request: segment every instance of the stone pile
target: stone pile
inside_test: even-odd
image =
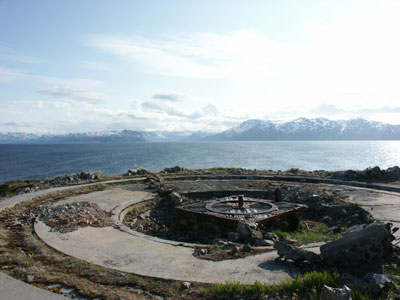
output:
[[[360,181],[367,180],[387,180],[392,181],[400,179],[400,167],[398,166],[390,167],[386,169],[382,169],[378,166],[370,167],[360,171],[351,170],[341,171],[334,172],[330,174],[330,177],[335,179],[350,180]]]
[[[89,226],[94,227],[102,227],[113,226],[114,224],[111,218],[111,214],[99,208],[99,207],[96,203],[82,202],[75,202],[75,203],[59,205],[55,207],[51,206],[41,210],[42,212],[39,217],[39,220],[43,221],[47,226],[51,227],[51,230],[63,233],[74,231],[81,227],[85,227]]]
[[[17,195],[24,194],[36,191],[50,188],[54,187],[65,186],[73,184],[77,184],[86,181],[96,180],[100,177],[96,174],[88,172],[82,172],[80,173],[68,175],[58,176],[52,179],[44,180],[37,184],[19,189],[16,192]]]
[[[133,168],[135,169],[130,169],[123,175],[127,176],[144,175],[148,174],[149,173],[146,169],[138,168]]]
[[[176,173],[181,172],[185,170],[186,169],[178,166],[174,166],[176,167],[166,168],[162,171],[160,172],[167,173]]]
[[[294,246],[284,242],[278,242],[280,241],[276,242],[274,246],[280,258],[280,259],[289,260],[293,261],[293,262],[298,264],[308,262],[306,263],[312,264],[317,263],[321,261],[321,257],[313,252]]]

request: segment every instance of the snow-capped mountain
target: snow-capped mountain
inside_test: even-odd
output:
[[[271,140],[400,140],[400,125],[392,125],[374,121],[370,121],[363,119],[355,119],[334,121],[323,118],[310,119],[300,118],[295,120],[287,122],[278,122],[259,120],[248,120],[235,127],[214,135],[205,138],[206,140],[221,141],[233,140],[244,141]]]
[[[41,144],[60,143],[86,143],[109,142],[161,142],[198,140],[199,138],[205,136],[200,134],[202,132],[182,131],[145,131],[124,130],[120,131],[100,131],[81,133],[72,133],[56,135],[39,135],[28,133],[0,133],[0,144],[41,143]]]
[[[282,122],[259,120],[248,120],[242,123],[237,126],[217,134],[212,134],[199,131],[195,132],[189,131],[136,131],[132,130],[112,131],[101,131],[82,133],[72,133],[61,135],[37,135],[29,133],[0,133],[0,144],[25,143],[72,143],[80,142],[84,143],[97,142],[161,142],[184,141],[237,141],[298,140],[400,140],[400,125],[392,125],[374,121],[370,121],[363,119],[355,119],[334,121],[323,118],[310,119],[300,118],[295,120],[287,122]]]

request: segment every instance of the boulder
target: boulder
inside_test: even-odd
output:
[[[377,291],[377,290],[381,290],[393,284],[393,279],[389,276],[382,274],[368,273],[364,276],[364,280],[368,282],[369,286],[373,289]]]
[[[342,285],[346,285],[347,286],[353,290],[357,290],[360,291],[364,290],[368,288],[368,282],[367,282],[364,280],[352,275],[347,273],[343,273],[341,276],[340,281]]]
[[[277,252],[281,259],[290,260],[294,261],[296,263],[304,263],[302,262],[314,263],[318,262],[321,260],[320,256],[310,251],[282,242],[277,242],[274,244],[274,248],[278,251]]]
[[[237,232],[239,235],[240,240],[247,242],[253,240],[259,240],[263,238],[263,235],[261,231],[260,231],[255,223],[239,222],[237,226]]]
[[[269,247],[274,247],[274,241],[265,239],[260,240],[258,242],[258,246]]]
[[[279,241],[279,237],[276,234],[269,232],[264,231],[263,233],[263,237],[265,240],[269,240],[274,242]]]
[[[182,197],[179,193],[175,192],[172,192],[169,197],[170,197],[169,200],[170,198],[170,203],[174,205],[174,206],[178,206],[179,205],[183,202],[183,198]]]
[[[235,232],[229,232],[227,235],[227,239],[232,242],[237,242],[240,238],[240,237],[239,233]]]
[[[177,173],[185,170],[184,168],[177,166],[170,168],[165,168],[164,171],[166,173]]]
[[[369,225],[354,227],[353,231],[339,239],[329,242],[322,246],[320,248],[322,258],[330,265],[341,265],[346,267],[355,266],[365,263],[372,263],[376,262],[380,259],[392,249],[391,240],[391,233],[384,224],[374,223]]]
[[[342,288],[335,288],[324,285],[321,290],[320,299],[321,300],[351,300],[351,293],[352,293],[351,289],[346,286]]]

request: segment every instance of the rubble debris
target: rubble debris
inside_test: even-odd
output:
[[[80,182],[85,181],[97,180],[99,177],[97,174],[88,172],[83,172],[75,174],[54,177],[56,178],[44,180],[37,184],[19,189],[16,190],[16,194],[19,195],[33,192],[54,187],[63,186],[80,183]]]
[[[185,170],[186,169],[178,166],[174,166],[176,167],[166,168],[162,171],[165,173],[177,173]]]
[[[239,236],[239,240],[246,242],[253,240],[260,240],[264,237],[263,236],[262,232],[258,229],[257,224],[249,222],[238,222],[237,227],[237,231],[236,231]]]
[[[279,241],[274,244],[274,248],[276,249],[278,254],[281,259],[294,261],[296,263],[302,263],[306,262],[311,264],[314,263],[321,261],[321,257],[313,252],[282,242]]]
[[[123,175],[127,176],[142,175],[150,174],[149,173],[146,169],[138,168],[133,168],[135,169],[130,169]]]
[[[341,288],[335,288],[324,285],[321,290],[320,299],[321,300],[349,300],[353,299],[351,298],[352,290],[348,287],[346,285]]]
[[[328,176],[335,179],[354,180],[358,181],[365,180],[387,180],[392,181],[400,179],[400,167],[396,166],[390,167],[386,169],[382,169],[378,166],[370,167],[360,171],[350,170],[333,172]]]
[[[174,206],[177,206],[182,204],[183,200],[182,196],[178,193],[177,192],[173,192],[169,195],[169,199],[170,203]]]
[[[113,226],[114,224],[111,218],[111,214],[99,208],[99,207],[96,203],[82,202],[74,202],[74,203],[48,207],[40,214],[39,219],[44,222],[47,226],[51,227],[51,230],[63,233],[71,232],[76,230],[80,227],[85,227],[89,226],[94,227],[102,227]]]
[[[376,262],[383,258],[392,248],[391,242],[393,238],[391,234],[390,226],[378,223],[372,223],[372,224],[355,228],[351,233],[345,235],[341,238],[327,243],[320,247],[321,255],[324,260],[329,265],[348,267],[357,266],[363,263],[371,263]]]
[[[348,273],[343,273],[341,276],[340,281],[342,285],[345,285],[355,291],[361,291],[367,289],[369,285],[368,282],[355,276]]]
[[[373,290],[378,291],[386,288],[393,284],[393,279],[389,276],[382,274],[371,273],[367,273],[364,277],[364,279],[369,285]]]
[[[250,255],[255,255],[271,251],[271,249],[263,248],[253,248],[247,244],[243,244],[228,242],[224,240],[220,239],[216,239],[213,245],[201,247],[195,247],[193,254],[196,258],[214,261],[221,261],[229,259],[237,259],[246,257]]]

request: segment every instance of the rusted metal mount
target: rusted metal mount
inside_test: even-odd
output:
[[[279,209],[275,204],[264,201],[266,200],[256,199],[248,199],[240,201],[240,195],[239,198],[239,203],[235,200],[213,200],[209,201],[205,204],[205,208],[210,212],[212,212],[224,215],[253,215],[266,214]],[[222,204],[226,204],[226,206],[232,208],[230,209],[234,211],[225,211],[220,208],[214,206],[221,205]],[[257,212],[255,209],[252,211],[243,211],[247,209],[250,210],[252,209],[252,204],[258,204],[262,206],[257,208]]]
[[[284,202],[273,202],[269,200],[252,198],[243,198],[243,204],[238,201],[239,197],[237,195],[217,200],[202,201],[186,204],[176,207],[176,211],[180,217],[180,223],[189,225],[189,227],[194,226],[212,227],[220,232],[226,232],[235,231],[238,222],[247,222],[256,223],[259,228],[267,229],[272,228],[282,229],[287,228],[296,229],[299,222],[299,215],[307,209],[306,205]],[[252,210],[252,206],[256,206],[256,209]]]

